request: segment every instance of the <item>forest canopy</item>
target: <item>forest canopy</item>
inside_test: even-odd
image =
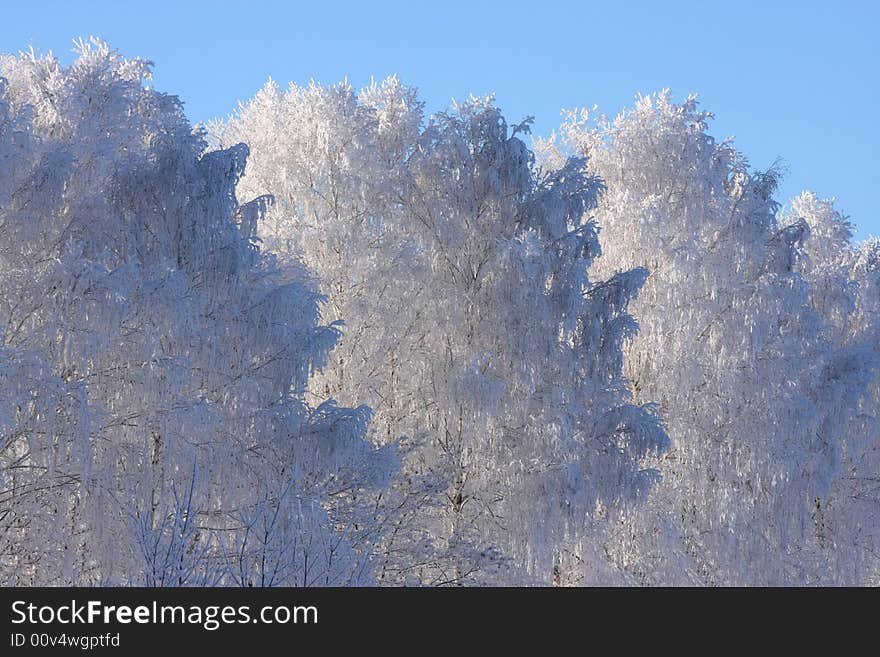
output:
[[[493,97],[471,98],[429,116],[415,88],[394,77],[368,86],[270,83],[223,121],[191,126],[177,97],[150,88],[151,62],[124,57],[101,40],[81,41],[73,64],[34,54],[0,55],[0,583],[4,585],[274,586],[451,585],[880,585],[880,240],[853,241],[853,223],[830,201],[808,192],[785,202],[777,197],[778,170],[756,171],[732,142],[711,136],[711,116],[692,95],[677,102],[667,90],[644,96],[612,120],[588,110],[570,111],[552,135],[531,137],[530,121],[504,115]]]

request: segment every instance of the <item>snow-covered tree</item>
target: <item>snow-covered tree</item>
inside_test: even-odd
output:
[[[79,44],[78,60],[64,68],[55,57],[3,56],[0,62],[0,350],[0,580],[5,584],[289,585],[348,584],[370,581],[369,537],[359,520],[362,509],[350,491],[379,483],[384,461],[362,440],[369,411],[338,407],[328,398],[310,405],[303,397],[312,371],[321,366],[339,336],[336,328],[319,324],[321,298],[310,282],[257,248],[255,222],[269,201],[260,198],[240,206],[234,191],[249,152],[244,144],[208,153],[203,133],[190,127],[178,99],[149,89],[150,62],[125,59],[99,40]]]
[[[178,99],[149,88],[150,62],[125,58],[99,40],[80,43],[72,65],[32,53],[0,57],[0,583],[8,585],[713,584],[878,584],[880,571],[880,241],[853,244],[853,226],[831,203],[806,192],[782,212],[775,199],[776,171],[755,172],[729,141],[715,142],[694,96],[677,105],[666,92],[643,98],[613,121],[573,111],[557,137],[526,144],[530,120],[511,126],[491,98],[473,98],[428,118],[417,92],[393,77],[357,92],[351,85],[267,86],[232,116],[205,129],[189,125]]]
[[[375,412],[370,434],[376,444],[397,446],[405,462],[399,477],[376,501],[383,540],[378,578],[384,583],[463,584],[468,583],[571,582],[571,565],[581,559],[588,517],[598,507],[638,496],[654,478],[642,461],[666,444],[652,408],[632,405],[621,374],[621,345],[636,329],[625,308],[645,279],[644,269],[623,272],[597,283],[587,278],[587,268],[599,252],[597,234],[589,217],[600,183],[586,173],[583,160],[574,157],[552,172],[539,171],[520,135],[529,123],[510,128],[491,99],[474,99],[425,120],[416,92],[392,78],[358,93],[349,85],[292,87],[284,93],[271,82],[230,120],[211,128],[222,147],[245,140],[253,155],[238,188],[243,196],[273,194],[276,201],[258,230],[262,240],[281,260],[301,260],[318,276],[328,299],[323,320],[345,322],[343,339],[309,389],[314,395],[367,403]]]
[[[652,274],[631,309],[641,329],[626,350],[625,374],[632,383],[636,402],[658,401],[673,445],[658,463],[664,482],[653,492],[650,503],[608,523],[605,551],[631,583],[783,584],[851,581],[851,572],[832,566],[820,517],[839,471],[847,424],[859,410],[857,402],[874,366],[851,350],[840,349],[830,340],[820,312],[810,307],[811,288],[800,269],[810,231],[807,221],[778,222],[774,172],[749,173],[747,160],[727,142],[718,143],[707,133],[709,114],[698,109],[695,97],[675,105],[667,92],[640,98],[635,107],[612,121],[591,119],[589,112],[573,112],[562,130],[562,139],[541,144],[549,162],[557,159],[564,146],[589,159],[590,170],[606,182],[595,219],[602,229],[603,256],[595,261],[594,275],[606,277],[619,270],[645,266]],[[839,236],[820,234],[815,239],[824,250]]]
[[[822,317],[826,331],[838,351],[838,362],[843,366],[866,368],[870,374],[860,386],[848,389],[844,398],[829,400],[843,408],[854,408],[855,412],[841,415],[836,421],[847,423],[838,429],[841,466],[827,500],[817,502],[815,516],[824,548],[830,555],[829,569],[836,574],[837,581],[853,584],[876,584],[880,575],[880,497],[877,484],[880,470],[880,312],[880,248],[875,238],[857,246],[853,242],[853,224],[835,209],[833,201],[821,199],[811,192],[806,192],[794,199],[782,220],[785,225],[803,221],[809,226],[810,234],[804,245],[800,268],[810,285],[810,304]]]

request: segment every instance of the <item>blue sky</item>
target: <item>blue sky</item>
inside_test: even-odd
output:
[[[171,2],[147,0],[143,2],[21,2],[4,6],[0,30],[0,51],[11,52],[33,47],[70,59],[73,37],[99,35],[128,56],[143,56],[156,62],[155,87],[181,96],[193,122],[226,115],[272,77],[281,83],[334,82],[347,76],[356,86],[395,73],[420,88],[430,111],[441,109],[454,97],[494,92],[511,123],[534,114],[536,134],[547,134],[560,123],[560,109],[597,104],[610,116],[631,104],[636,94],[669,87],[678,99],[698,91],[704,107],[717,114],[711,131],[718,138],[732,135],[756,168],[765,168],[781,157],[789,170],[779,195],[782,201],[807,188],[837,199],[837,206],[858,225],[858,238],[880,233],[880,216],[871,200],[880,184],[875,157],[880,151],[880,83],[877,28],[880,23],[880,3],[870,0],[855,2],[753,2],[749,0],[714,2],[495,2],[281,2]]]

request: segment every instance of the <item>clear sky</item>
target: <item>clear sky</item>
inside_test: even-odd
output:
[[[704,107],[717,114],[711,131],[718,138],[733,136],[754,167],[765,168],[781,157],[789,170],[779,195],[783,201],[806,188],[837,199],[837,206],[858,225],[858,238],[880,233],[880,216],[873,198],[880,188],[876,158],[880,150],[879,2],[875,0],[832,2],[753,0],[637,2],[633,0],[567,2],[544,0],[528,3],[445,0],[431,3],[370,1],[248,2],[143,1],[137,2],[4,2],[0,24],[0,51],[12,52],[32,47],[71,59],[72,38],[95,34],[130,56],[141,56],[155,61],[155,87],[181,97],[193,122],[226,115],[272,77],[280,83],[335,82],[347,76],[358,87],[393,73],[419,87],[430,111],[441,109],[454,97],[494,92],[510,123],[534,114],[536,134],[547,134],[560,123],[560,109],[598,104],[602,112],[614,116],[637,95],[669,87],[677,99],[698,91]]]

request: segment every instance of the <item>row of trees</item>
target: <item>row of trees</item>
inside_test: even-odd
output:
[[[7,584],[286,585],[421,584],[796,584],[877,582],[880,545],[878,335],[880,243],[852,244],[852,226],[827,202],[805,193],[784,213],[773,199],[775,172],[754,173],[730,143],[715,143],[693,97],[677,106],[666,93],[644,99],[613,122],[574,112],[554,137],[526,144],[529,122],[509,126],[491,98],[474,99],[428,118],[415,90],[392,78],[359,92],[348,85],[279,88],[272,82],[228,120],[192,129],[177,99],[148,89],[149,62],[125,59],[100,41],[92,41],[66,69],[54,57],[5,56],[0,61],[0,580]]]

